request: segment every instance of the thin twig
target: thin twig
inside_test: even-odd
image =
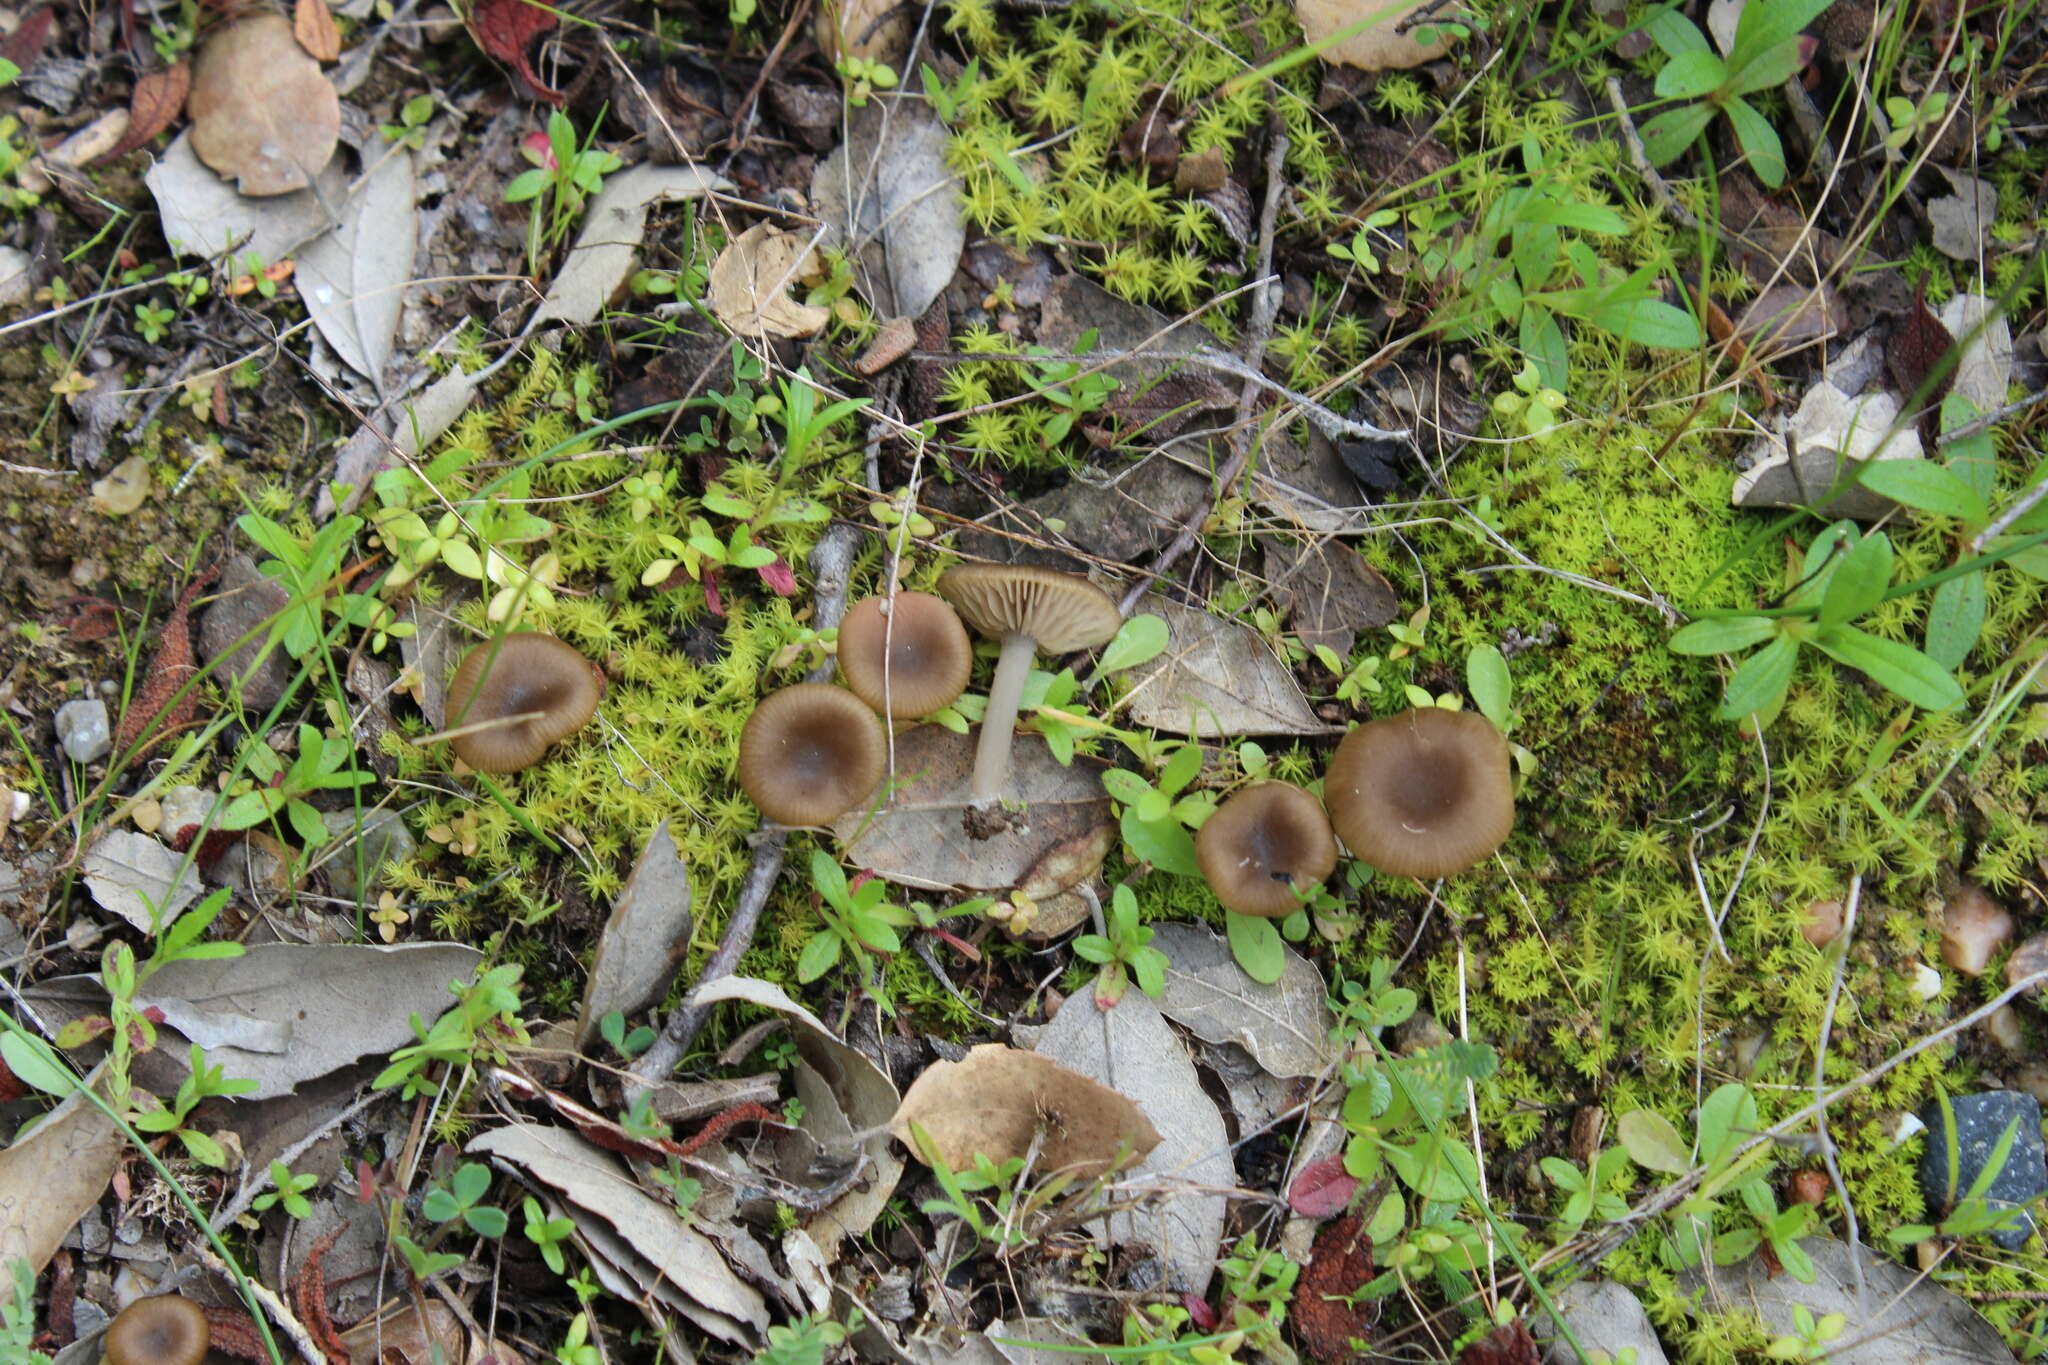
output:
[[[751,944],[762,913],[784,866],[789,830],[778,826],[766,829],[756,847],[752,863],[718,945],[706,963],[691,993],[669,1016],[654,1044],[637,1060],[631,1070],[635,1093],[667,1078],[687,1052],[708,1015],[709,1006],[693,1003],[702,986],[731,974]],[[814,578],[814,627],[821,631],[835,627],[844,614],[852,559],[862,533],[857,527],[841,523],[829,530],[813,549],[808,562]],[[808,681],[826,681],[835,665],[830,658],[806,675]]]
[[[284,1301],[273,1291],[253,1278],[249,1278],[246,1286],[275,1326],[282,1330],[304,1359],[316,1365],[327,1365],[328,1358],[316,1344],[308,1331]],[[201,1242],[193,1245],[192,1252],[217,1274],[232,1278],[233,1273],[226,1263],[207,1245]]]
[[[1844,922],[1835,947],[1837,955],[1831,987],[1816,1046],[1813,1089],[1817,1099],[1825,1094],[1825,1064],[1832,1026],[1843,982],[1862,889],[1862,875],[1859,871],[1852,878],[1844,912]],[[1865,1283],[1861,1265],[1860,1229],[1849,1191],[1839,1169],[1832,1140],[1828,1130],[1826,1109],[1824,1105],[1815,1114],[1821,1156],[1844,1210],[1848,1250],[1857,1301],[1860,1305],[1865,1295]]]
[[[1634,169],[1668,216],[1681,227],[1689,231],[1698,229],[1698,219],[1678,202],[1668,185],[1650,162],[1627,106],[1619,78],[1610,76],[1605,84],[1609,102],[1615,113]]]

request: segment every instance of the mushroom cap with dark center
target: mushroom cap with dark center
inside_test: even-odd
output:
[[[107,1365],[199,1365],[210,1347],[210,1329],[203,1308],[176,1293],[138,1299],[119,1312],[105,1334],[103,1348]]]
[[[827,684],[805,682],[771,693],[761,701],[742,729],[737,770],[740,785],[769,819],[792,826],[825,824],[867,799],[881,782],[887,763],[887,735],[878,716],[849,691]]]
[[[1236,913],[1282,919],[1302,907],[1295,888],[1306,889],[1328,877],[1339,856],[1329,819],[1313,795],[1289,782],[1268,781],[1243,789],[1224,801],[1202,826],[1195,838],[1195,855],[1203,877],[1224,907]]]
[[[847,611],[838,629],[838,661],[847,685],[867,706],[899,719],[920,717],[949,705],[965,690],[972,664],[972,645],[956,611],[942,599],[923,592],[898,592],[893,600],[879,596],[862,599]]]
[[[514,772],[537,762],[549,746],[581,729],[594,713],[604,687],[590,660],[566,642],[541,632],[522,631],[479,643],[464,656],[449,684],[446,700],[448,728],[482,727],[452,739],[453,752],[472,769],[490,773]]]
[[[1489,857],[1510,834],[1514,816],[1509,748],[1503,734],[1481,713],[1423,707],[1358,726],[1341,742],[1325,774],[1324,801],[1335,829],[1353,855],[1390,876],[1448,877]]]
[[[937,592],[953,605],[970,626],[985,637],[999,639],[1013,633],[1033,637],[1041,653],[1060,654],[1102,645],[1115,635],[1123,621],[1114,599],[1086,578],[1034,566],[975,564],[950,568],[940,578]]]

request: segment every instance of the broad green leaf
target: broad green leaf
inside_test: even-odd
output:
[[[1269,985],[1278,981],[1285,971],[1286,951],[1275,923],[1269,919],[1232,913],[1226,913],[1227,934],[1234,958],[1247,975],[1261,984]]]
[[[1688,52],[1710,52],[1711,48],[1707,38],[1698,27],[1674,8],[1669,8],[1651,17],[1642,25],[1643,29],[1666,54],[1674,58]]]
[[[1626,232],[1626,225],[1619,215],[1601,206],[1575,201],[1561,201],[1546,195],[1531,198],[1519,209],[1519,217],[1525,221],[1575,229],[1603,235],[1621,235]]]
[[[1998,463],[1989,428],[1969,436],[1950,440],[1946,446],[1945,468],[1958,477],[1963,484],[1988,504],[1995,487]],[[1943,434],[1953,433],[1982,416],[1977,406],[1962,394],[1952,393],[1943,398],[1940,417]]]
[[[2042,543],[2017,553],[2009,557],[2003,562],[2033,577],[2048,581],[2048,543]],[[2001,537],[1987,548],[1998,549],[2011,542],[2011,537]]]
[[[1126,621],[1100,655],[1097,665],[1098,672],[1109,674],[1145,663],[1163,653],[1170,641],[1170,632],[1165,619],[1150,613],[1135,616]]]
[[[1922,709],[1942,711],[1960,704],[1964,695],[1955,678],[1931,658],[1910,646],[1877,637],[1847,625],[1813,635],[1812,643],[1836,661],[1864,672],[1875,682]]]
[[[1759,179],[1772,188],[1781,187],[1786,179],[1787,169],[1782,144],[1776,131],[1767,119],[1743,99],[1735,98],[1726,101],[1722,106],[1734,131],[1738,143],[1749,158],[1751,167]]]
[[[1591,308],[1586,315],[1588,321],[1623,340],[1646,346],[1668,349],[1693,349],[1702,344],[1701,329],[1689,312],[1655,298],[1635,297],[1631,298],[1612,298]]]
[[[26,1036],[11,1029],[0,1037],[0,1057],[17,1080],[46,1094],[62,1097],[71,1094],[76,1088],[73,1078],[65,1068],[49,1059],[49,1054]]]
[[[810,858],[810,869],[813,883],[825,900],[835,906],[845,906],[848,902],[847,882],[843,872],[836,860],[823,850],[813,849]]]
[[[1671,636],[1668,646],[1673,652],[1685,655],[1707,655],[1736,652],[1766,641],[1776,632],[1777,626],[1773,618],[1745,615],[1694,621]]]
[[[1683,106],[1662,112],[1644,123],[1640,130],[1646,156],[1654,166],[1662,166],[1674,160],[1694,143],[1712,120],[1715,112],[1711,105],[1702,103]]]
[[[1617,1122],[1617,1136],[1628,1157],[1647,1169],[1682,1175],[1690,1168],[1690,1148],[1673,1124],[1653,1110],[1639,1109],[1621,1115]]]
[[[1170,819],[1149,823],[1138,820],[1128,806],[1121,820],[1121,831],[1130,856],[1174,875],[1193,877],[1199,875],[1199,868],[1195,860],[1192,835],[1176,821]]]
[[[1524,306],[1520,321],[1520,344],[1527,358],[1536,365],[1543,386],[1563,390],[1568,384],[1568,358],[1564,336],[1558,322],[1548,309],[1537,306]]]
[[[1830,6],[1833,0],[1749,0],[1739,17],[1733,46],[1736,58],[1747,61],[1750,53],[1766,51],[1794,38]]]
[[[1955,470],[1921,459],[1880,459],[1870,461],[1862,467],[1860,482],[1864,488],[1915,510],[1950,518],[1973,525],[1982,525],[1990,519],[1985,499]]]
[[[1200,774],[1203,761],[1202,750],[1198,744],[1191,743],[1182,746],[1168,762],[1160,775],[1157,788],[1166,793],[1177,793],[1183,789]]]
[[[1822,599],[1817,624],[1824,631],[1862,616],[1881,601],[1890,582],[1893,556],[1888,536],[1879,531],[1863,537],[1846,553],[1830,578]]]
[[[797,965],[797,978],[800,983],[808,983],[819,979],[837,963],[841,953],[841,940],[837,934],[828,930],[816,933],[808,940],[800,954]]]
[[[1490,645],[1475,647],[1468,655],[1466,669],[1467,687],[1482,714],[1504,733],[1510,728],[1512,691],[1511,679],[1506,659],[1498,648]]]
[[[1672,57],[1657,75],[1654,87],[1656,95],[1665,98],[1689,98],[1702,96],[1719,88],[1729,73],[1721,58],[1709,51],[1697,49],[1680,53]]]
[[[1925,634],[1925,652],[1938,665],[1950,671],[1960,667],[1978,640],[1985,616],[1987,601],[1985,575],[1981,571],[1948,580],[1937,586],[1929,606]]]
[[[1776,87],[1797,73],[1804,65],[1801,39],[1795,36],[1760,51],[1739,67],[1731,66],[1727,75],[1728,88],[1736,95],[1744,95]],[[1760,3],[1751,8],[1764,8]]]
[[[1126,769],[1111,768],[1103,771],[1101,781],[1104,790],[1112,799],[1127,807],[1135,806],[1154,790],[1141,776]]]
[[[1769,707],[1783,695],[1790,682],[1796,660],[1797,642],[1788,636],[1779,636],[1752,655],[1738,670],[1730,682],[1719,714],[1724,719],[1739,720]]]
[[[1738,1130],[1755,1130],[1758,1126],[1756,1101],[1745,1085],[1729,1082],[1717,1087],[1702,1103],[1699,1115],[1699,1147],[1702,1160],[1711,1166],[1745,1140],[1748,1133]]]

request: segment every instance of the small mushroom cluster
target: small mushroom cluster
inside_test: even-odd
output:
[[[808,681],[770,693],[757,707],[742,730],[738,763],[738,782],[767,818],[785,825],[822,825],[868,800],[887,770],[887,734],[878,713],[896,721],[925,715],[949,705],[964,691],[972,664],[972,646],[957,614],[940,598],[922,592],[899,592],[892,597],[868,597],[850,608],[840,624],[838,657],[846,688]]]
[[[1476,865],[1501,845],[1512,829],[1514,815],[1509,746],[1500,731],[1481,714],[1425,706],[1359,725],[1341,741],[1325,773],[1322,803],[1300,787],[1277,781],[1256,782],[1223,802],[1199,831],[1194,846],[1203,877],[1226,909],[1242,914],[1280,919],[1300,908],[1300,896],[1329,875],[1337,861],[1336,835],[1354,856],[1386,874],[1417,877],[1446,877]]]
[[[1032,659],[1040,650],[1062,653],[1101,645],[1117,632],[1122,616],[1111,598],[1083,577],[1028,566],[968,565],[947,570],[936,595],[912,591],[864,599],[848,610],[838,629],[838,657],[846,688],[811,681],[773,692],[758,706],[742,731],[738,769],[740,785],[768,818],[788,826],[825,824],[870,798],[885,774],[888,737],[881,719],[912,720],[948,706],[964,692],[972,666],[973,650],[963,622],[1002,645],[977,746],[968,828],[977,835],[993,831],[971,817],[998,804],[1006,790],[1016,717]]]

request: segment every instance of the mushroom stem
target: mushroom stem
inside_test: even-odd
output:
[[[992,806],[1003,796],[1006,787],[1015,725],[1023,688],[1036,652],[1036,640],[1030,635],[1014,632],[1004,635],[1001,653],[991,685],[978,743],[972,785],[973,806],[981,808]]]

